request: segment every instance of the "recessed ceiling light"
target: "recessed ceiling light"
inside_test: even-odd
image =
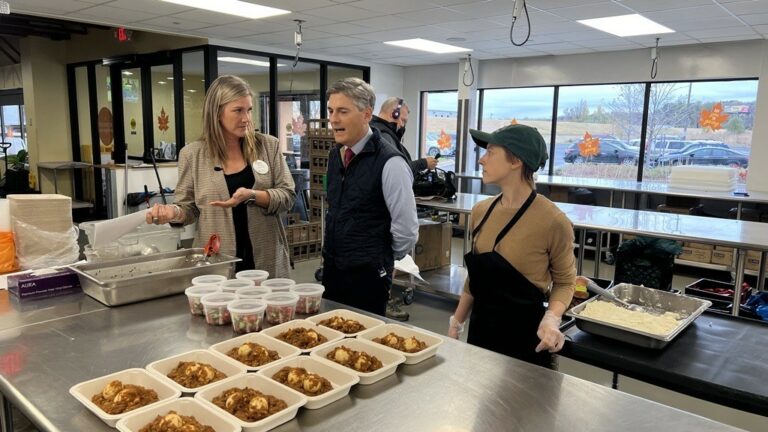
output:
[[[164,85],[168,83],[165,81],[158,81],[157,83],[161,85]]]
[[[267,61],[262,61],[244,58],[234,57],[218,57],[218,61],[233,63],[245,64],[263,67],[269,67],[270,63]],[[284,64],[279,64],[278,62],[277,66],[280,67],[287,66]]]
[[[192,89],[188,89],[187,92],[194,93],[198,90]]]
[[[386,44],[435,53],[438,54],[473,51],[470,49],[464,48],[432,41],[420,38],[411,39],[394,41],[383,42]]]
[[[291,13],[291,11],[255,4],[243,1],[235,0],[161,0],[167,2],[202,9],[244,17],[252,19],[257,19]]]
[[[599,30],[618,36],[623,37],[667,33],[673,33],[675,31],[638,14],[625,15],[583,20],[577,22]]]
[[[171,80],[175,79],[171,76],[167,76],[169,77],[166,77],[166,79]]]
[[[134,74],[133,73],[129,71],[125,70],[121,72],[123,73],[122,74],[126,76],[130,76]]]

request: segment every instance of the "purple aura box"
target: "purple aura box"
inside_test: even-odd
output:
[[[8,290],[21,299],[38,299],[73,293],[82,291],[78,275],[70,269],[62,269],[52,270],[46,269],[44,272],[40,271],[36,271],[8,276]]]

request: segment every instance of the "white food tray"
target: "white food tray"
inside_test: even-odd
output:
[[[261,369],[258,374],[272,380],[272,376],[284,367],[304,368],[309,372],[322,376],[331,382],[333,389],[319,396],[307,396],[307,403],[303,406],[308,409],[316,409],[321,408],[346,396],[349,392],[351,387],[359,382],[359,377],[342,366],[319,361],[315,358],[307,356],[301,356],[274,363],[269,366]],[[273,380],[274,383],[288,389],[291,388]]]
[[[344,334],[338,331],[322,326],[318,326],[312,321],[301,319],[297,319],[272,327],[262,330],[261,333],[279,340],[277,336],[282,333],[294,328],[299,328],[314,329],[317,333],[326,337],[328,341],[315,347],[300,350],[303,354],[307,354],[312,350],[334,342],[344,338]]]
[[[211,346],[210,349],[225,356],[229,357],[226,353],[233,348],[238,347],[248,342],[255,343],[271,350],[277,351],[280,358],[279,360],[285,359],[297,356],[301,354],[301,350],[298,348],[284,342],[260,333],[250,333],[221,342]],[[255,372],[269,364],[269,363],[259,366],[251,366],[244,364],[248,372]]]
[[[343,309],[337,309],[307,318],[307,320],[312,322],[320,326],[321,321],[337,316],[347,319],[355,320],[367,328],[366,329],[355,333],[345,334],[345,337],[355,337],[365,331],[384,325],[384,321],[349,310]]]
[[[175,411],[178,415],[193,416],[203,425],[208,425],[218,432],[237,432],[241,431],[241,426],[224,415],[205,404],[188,397],[179,399],[176,399],[153,405],[151,408],[127,415],[117,423],[117,429],[121,432],[138,432],[145,426],[154,421],[157,416],[164,416],[171,411]]]
[[[406,359],[404,364],[415,364],[435,355],[438,348],[444,341],[441,337],[417,329],[396,324],[389,323],[361,333],[357,338],[370,341],[375,344],[397,353],[404,355]],[[427,346],[425,349],[416,353],[409,353],[401,351],[373,341],[373,339],[385,336],[390,333],[393,333],[404,338],[415,337],[419,340],[425,342]]]
[[[376,343],[360,339],[345,339],[312,351],[310,356],[335,365],[341,366],[356,374],[360,377],[359,383],[365,385],[372,384],[395,373],[398,365],[405,362],[405,356],[399,353],[388,350]],[[342,365],[325,357],[328,353],[341,346],[348,348],[355,351],[364,352],[377,358],[381,361],[383,366],[377,370],[370,372],[360,372],[345,365]]]
[[[206,388],[214,384],[213,382],[206,385],[194,388],[185,387],[177,383],[166,375],[178,366],[179,362],[196,362],[209,364],[223,373],[228,377],[245,374],[247,370],[243,364],[222,354],[213,351],[200,349],[183,353],[153,362],[146,366],[147,370],[162,380],[185,394],[191,395]]]

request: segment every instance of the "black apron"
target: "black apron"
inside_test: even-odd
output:
[[[475,253],[474,240],[501,198],[496,198],[479,224],[473,231],[473,249],[464,257],[469,276],[469,286],[474,300],[468,334],[468,343],[548,368],[552,368],[552,356],[547,350],[536,354],[535,349],[540,341],[537,335],[538,326],[545,312],[544,303],[545,295],[502,256],[496,252],[496,248],[501,240],[525,213],[536,197],[536,192],[532,191],[529,197],[511,220],[498,234],[491,252],[483,253]]]

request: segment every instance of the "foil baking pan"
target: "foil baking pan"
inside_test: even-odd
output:
[[[211,256],[209,264],[199,265],[204,253],[200,247],[144,256],[133,257],[101,262],[79,264],[68,266],[78,274],[83,291],[98,301],[108,306],[116,306],[181,293],[190,286],[192,277],[209,274],[217,274],[233,278],[235,263],[242,259],[223,254]]]
[[[630,303],[645,306],[679,314],[681,317],[676,328],[666,335],[661,335],[645,332],[626,326],[622,326],[579,315],[588,304],[594,301],[601,301],[600,296],[596,296],[570,309],[565,315],[575,318],[578,329],[589,333],[618,340],[645,348],[662,349],[693,322],[701,313],[711,306],[711,302],[706,300],[641,286],[623,283],[608,289],[617,297]]]

